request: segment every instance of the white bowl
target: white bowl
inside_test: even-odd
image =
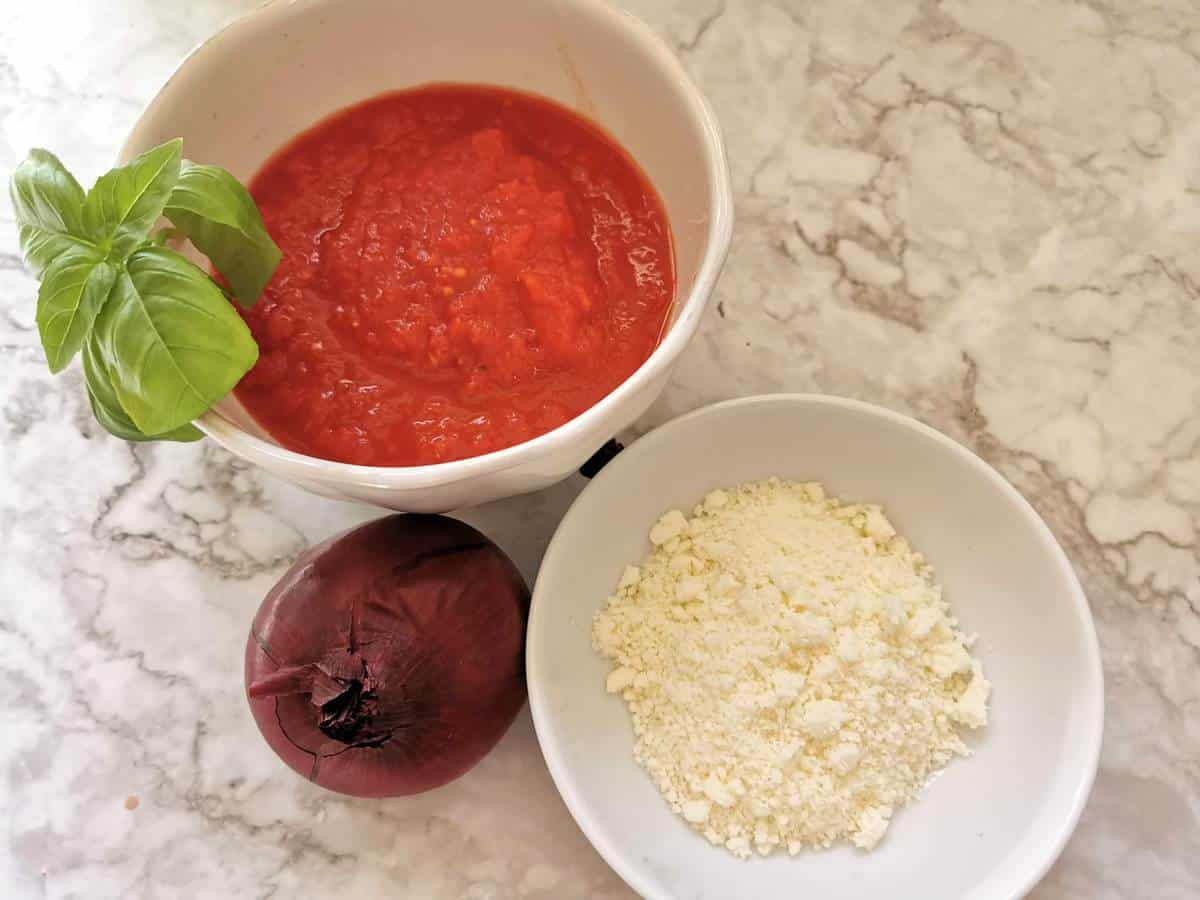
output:
[[[465,460],[418,467],[370,467],[331,462],[281,448],[231,396],[197,421],[200,428],[232,452],[316,493],[409,511],[438,512],[544,487],[570,474],[613,435],[633,422],[659,394],[703,314],[729,246],[734,215],[728,168],[716,121],[707,103],[668,47],[642,22],[598,0],[295,0],[273,3],[243,17],[195,50],[148,106],[121,151],[122,161],[175,136],[182,136],[187,158],[223,166],[245,181],[287,140],[332,112],[379,93],[429,82],[490,83],[534,92],[569,106],[604,127],[632,154],[658,190],[673,230],[678,284],[672,323],[659,347],[634,375],[598,404],[552,432],[508,449]]]
[[[529,694],[536,730],[553,778],[575,818],[596,848],[633,889],[646,898],[893,898],[897,900],[1006,900],[1028,892],[1057,857],[1079,818],[1096,771],[1102,729],[1103,683],[1097,639],[1085,596],[1061,548],[1032,508],[999,474],[957,443],[914,420],[863,403],[819,396],[775,395],[727,402],[683,417],[649,434],[618,455],[577,498],[548,547],[534,591],[527,647]],[[648,550],[647,529],[668,508],[690,509],[708,490],[772,476],[819,481],[842,499],[880,502],[897,528],[932,562],[965,631],[979,633],[977,654],[994,686],[990,722],[972,742],[974,756],[952,762],[913,804],[897,813],[883,842],[869,855],[849,848],[744,861],[710,845],[672,812],[632,756],[633,736],[625,704],[603,688],[608,665],[590,646],[591,619],[615,586],[625,564],[639,561]]]

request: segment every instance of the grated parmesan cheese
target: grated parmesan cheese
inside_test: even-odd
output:
[[[615,664],[605,686],[626,700],[636,736],[635,755],[674,810],[712,842],[742,857],[784,848],[792,854],[846,840],[868,851],[883,838],[894,811],[916,796],[932,774],[968,751],[958,732],[986,724],[990,688],[924,559],[910,548],[877,506],[843,505],[818,485],[769,480],[709,494],[688,519],[680,510],[667,511],[649,532],[654,550],[640,567],[628,566],[593,626],[593,645]]]

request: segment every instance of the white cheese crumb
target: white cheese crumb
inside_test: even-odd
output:
[[[852,836],[853,843],[858,847],[865,850],[869,850],[875,847],[882,838],[888,827],[890,814],[890,810],[882,809],[878,807],[869,807],[861,815],[859,819],[859,828]]]
[[[862,754],[861,748],[857,744],[848,742],[836,744],[828,753],[828,760],[836,772],[841,775],[847,775],[856,767]]]
[[[664,544],[684,533],[687,528],[687,521],[679,510],[671,510],[664,514],[651,530],[649,536],[650,541],[656,546]]]
[[[610,672],[607,677],[606,686],[608,693],[620,693],[634,682],[636,673],[631,669],[627,667],[620,667]]]
[[[775,696],[778,700],[785,701],[794,700],[804,686],[806,680],[803,674],[791,670],[779,668],[773,671],[770,677]]]
[[[832,736],[839,730],[848,717],[847,707],[838,700],[813,700],[805,705],[798,724],[801,731],[814,739],[824,739]]]
[[[873,538],[882,544],[888,543],[896,534],[895,529],[883,514],[881,509],[876,505],[867,507],[864,525],[864,531],[866,535]]]
[[[713,593],[719,597],[726,596],[740,586],[736,578],[726,572],[721,572],[713,586]]]
[[[749,840],[744,836],[737,836],[729,838],[724,845],[736,855],[744,857],[749,856]]]
[[[828,618],[807,612],[791,616],[792,636],[794,642],[802,646],[820,645],[828,642],[833,637],[833,624]]]
[[[676,596],[681,603],[700,598],[705,592],[706,583],[704,578],[695,576],[688,576],[680,579],[677,583]]]
[[[926,655],[933,671],[944,678],[957,674],[970,671],[972,667],[972,659],[960,640],[950,640],[936,647]]]
[[[704,800],[690,800],[683,803],[681,807],[681,812],[684,818],[689,822],[695,824],[701,824],[707,821],[711,807],[711,802]]]
[[[717,510],[727,505],[729,498],[728,494],[723,490],[718,489],[712,491],[706,496],[704,504],[707,509],[712,510]]]
[[[709,800],[724,807],[729,807],[734,804],[735,798],[732,791],[714,775],[710,775],[703,783],[702,790]]]
[[[977,662],[973,662],[973,677],[949,714],[955,720],[972,728],[984,726],[987,720],[987,702],[990,691],[990,684],[983,675],[981,666]]]
[[[666,512],[649,532],[654,549],[641,566],[629,566],[593,626],[593,644],[615,664],[606,681],[607,691],[624,697],[635,723],[635,756],[680,815],[714,844],[742,857],[780,850],[793,854],[846,841],[868,851],[884,837],[894,810],[915,797],[933,772],[967,751],[958,729],[985,725],[990,686],[944,601],[928,564],[899,537],[879,506],[842,505],[820,486],[771,480],[708,493],[689,520],[679,509]]]
[[[622,591],[631,588],[636,587],[640,579],[640,570],[637,566],[629,565],[625,568],[618,585],[618,591]]]

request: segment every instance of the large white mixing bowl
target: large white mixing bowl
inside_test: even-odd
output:
[[[377,94],[430,82],[489,83],[534,92],[571,107],[604,127],[632,154],[659,191],[673,230],[678,286],[672,321],[659,347],[634,375],[595,406],[552,432],[510,448],[465,460],[418,467],[367,467],[327,461],[285,449],[264,432],[231,395],[196,422],[200,429],[232,452],[319,494],[409,511],[439,512],[541,488],[567,476],[617,432],[632,423],[663,389],[679,356],[698,326],[731,242],[733,208],[728,169],[717,124],[708,105],[669,48],[643,22],[597,0],[294,0],[272,3],[234,22],[190,55],[142,115],[120,154],[123,161],[169,138],[182,137],[187,158],[223,166],[245,181],[290,138],[334,111]]]

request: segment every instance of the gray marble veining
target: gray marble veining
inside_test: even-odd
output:
[[[972,448],[1007,476],[1043,514],[1084,580],[1100,632],[1108,688],[1102,769],[1079,829],[1035,898],[1200,897],[1200,58],[1200,8],[1187,0],[899,0],[885,4],[834,0],[630,0],[625,4],[669,38],[715,104],[728,140],[737,194],[738,233],[714,310],[642,430],[710,401],[763,391],[819,391],[864,398],[922,418]],[[77,371],[50,378],[33,327],[35,285],[18,260],[11,206],[0,199],[0,811],[0,881],[9,897],[395,896],[487,900],[629,896],[571,822],[544,769],[526,714],[482,766],[451,786],[417,798],[377,803],[339,799],[295,779],[258,739],[241,695],[241,643],[259,598],[301,547],[375,513],[310,497],[239,463],[211,444],[133,447],[107,437],[90,418]],[[55,148],[86,184],[107,167],[138,112],[189,47],[258,1],[42,0],[0,5],[0,172],[4,177],[33,144]],[[469,512],[532,575],[549,534],[580,483]]]

